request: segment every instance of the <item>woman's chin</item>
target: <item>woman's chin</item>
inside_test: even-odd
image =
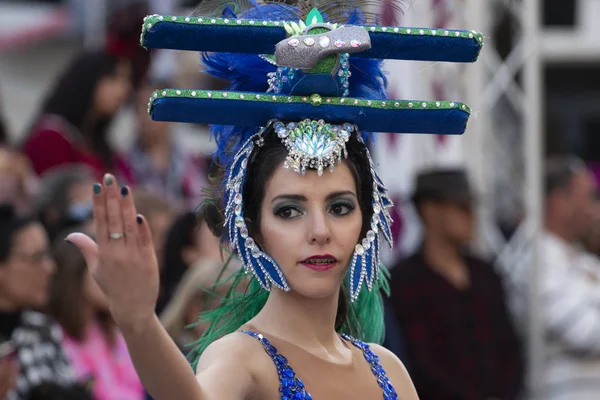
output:
[[[338,280],[321,278],[315,279],[303,280],[300,284],[296,285],[292,282],[290,286],[291,291],[296,293],[306,298],[313,299],[321,299],[330,297],[337,294],[339,291],[341,282]]]

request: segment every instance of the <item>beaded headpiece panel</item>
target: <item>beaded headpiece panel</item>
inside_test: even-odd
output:
[[[240,19],[224,2],[205,0],[203,10],[213,5],[221,12],[221,16],[199,15],[182,17],[153,15],[146,18],[140,40],[145,47],[200,51],[208,73],[231,82],[227,90],[213,91],[198,89],[166,89],[155,92],[149,101],[149,112],[154,120],[213,124],[213,134],[217,140],[217,160],[227,168],[224,197],[227,238],[249,272],[253,274],[264,289],[269,290],[273,285],[283,290],[290,290],[280,266],[250,237],[243,209],[243,193],[250,157],[261,144],[264,133],[272,129],[289,152],[283,166],[302,174],[312,168],[320,175],[334,169],[347,155],[345,146],[352,134],[365,141],[365,132],[459,134],[464,132],[471,110],[466,105],[457,101],[437,100],[433,101],[389,99],[385,97],[385,78],[380,67],[384,59],[459,62],[472,62],[477,59],[483,40],[482,35],[472,31],[395,27],[367,25],[365,15],[360,8],[342,7],[343,2],[318,4],[323,12],[311,8],[304,21],[291,19],[307,9],[303,1],[295,5],[246,2]],[[391,218],[387,209],[392,205],[384,185],[375,170],[372,158],[368,156],[372,182],[372,217],[367,235],[356,245],[349,270],[348,285],[352,302],[356,299],[363,284],[370,290],[378,275],[380,234],[392,245]],[[329,19],[328,15],[336,15],[336,20]]]

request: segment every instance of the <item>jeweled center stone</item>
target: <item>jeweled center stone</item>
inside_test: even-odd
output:
[[[319,45],[323,48],[329,47],[330,41],[329,37],[325,36],[324,36],[319,39]]]
[[[313,105],[320,105],[322,102],[322,97],[318,94],[314,94],[310,96],[310,100]]]

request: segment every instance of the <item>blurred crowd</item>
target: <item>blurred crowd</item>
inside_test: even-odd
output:
[[[92,187],[108,171],[133,189],[138,212],[145,215],[151,229],[161,270],[161,288],[156,313],[182,351],[201,334],[206,327],[196,323],[199,314],[216,306],[223,287],[213,288],[224,264],[219,241],[195,212],[210,181],[210,159],[189,153],[171,132],[171,125],[150,120],[146,105],[153,90],[174,85],[149,74],[150,58],[131,44],[130,31],[116,21],[105,49],[78,54],[57,79],[49,94],[40,93],[40,109],[20,143],[10,143],[0,115],[0,400],[63,399],[136,400],[147,396],[134,370],[124,342],[109,313],[106,299],[91,277],[80,253],[62,238],[76,230],[93,236]],[[525,398],[528,310],[532,241],[525,235],[510,256],[491,261],[471,250],[476,230],[475,209],[483,194],[473,192],[463,169],[431,169],[417,175],[411,200],[423,226],[423,241],[418,250],[391,267],[390,297],[386,299],[386,345],[405,362],[422,400],[507,400]],[[544,399],[600,399],[600,204],[593,175],[581,161],[567,156],[549,159],[545,168],[544,231],[540,239],[540,303],[545,345],[543,380]],[[135,142],[127,152],[117,152],[107,138],[112,119],[127,103],[136,109]],[[138,30],[138,19],[125,19]]]
[[[219,241],[206,227],[197,211],[209,176],[210,156],[190,153],[174,134],[172,125],[152,121],[147,112],[147,102],[154,90],[175,85],[166,79],[151,74],[150,53],[139,46],[139,28],[147,10],[138,3],[112,17],[105,48],[78,53],[57,78],[48,93],[40,93],[39,110],[23,135],[10,135],[0,113],[0,399],[83,399],[114,400],[143,399],[147,396],[134,370],[124,341],[109,313],[106,299],[91,276],[80,252],[63,238],[74,230],[93,236],[92,187],[108,171],[133,190],[138,211],[145,216],[151,229],[161,270],[161,289],[156,311],[168,332],[182,349],[203,333],[205,326],[185,327],[197,321],[199,312],[215,307],[223,287],[213,288],[224,263]],[[112,121],[125,106],[135,111],[135,128],[133,145],[125,151],[117,151],[108,138]],[[16,144],[9,139],[17,136],[24,138]]]

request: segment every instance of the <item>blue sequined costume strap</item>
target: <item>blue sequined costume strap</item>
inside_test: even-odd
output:
[[[393,386],[389,380],[384,369],[379,362],[379,357],[373,353],[368,344],[350,336],[342,333],[341,337],[348,341],[361,350],[365,359],[371,365],[371,370],[377,379],[378,384],[383,390],[383,400],[397,400],[398,396]]]
[[[260,341],[268,355],[272,358],[276,366],[279,375],[281,398],[283,400],[311,400],[312,397],[305,387],[303,382],[297,377],[295,371],[290,367],[286,358],[278,353],[277,349],[261,334],[248,330],[241,330],[241,332],[253,337]],[[368,344],[363,342],[348,335],[342,335],[342,338],[351,343],[356,347],[361,350],[365,359],[371,365],[371,370],[377,379],[377,382],[383,391],[383,400],[397,400],[398,398],[396,391],[390,382],[383,368],[379,363],[379,357],[373,353]]]

